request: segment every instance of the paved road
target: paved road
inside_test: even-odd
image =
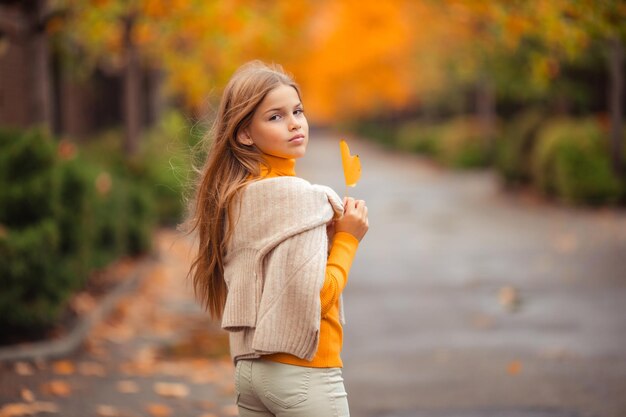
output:
[[[536,197],[503,193],[493,172],[456,173],[445,171],[415,156],[399,155],[348,137],[352,150],[362,156],[363,180],[349,194],[367,200],[371,227],[359,250],[346,292],[345,375],[353,415],[360,417],[378,416],[489,417],[626,416],[626,211],[572,209],[543,202]],[[327,184],[345,194],[336,136],[314,131],[307,156],[298,163],[297,173],[313,182]]]

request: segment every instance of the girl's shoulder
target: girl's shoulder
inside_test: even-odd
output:
[[[341,199],[333,189],[327,186],[318,184],[313,184],[303,178],[294,176],[281,176],[258,180],[250,183],[243,189],[248,193],[261,193],[264,195],[270,195],[276,193],[276,196],[283,197],[287,194],[301,194],[308,195],[308,194],[325,196],[333,205],[337,203],[343,206]]]
[[[333,189],[325,185],[313,184],[303,178],[292,176],[282,176],[278,177],[266,178],[249,183],[242,191],[241,199],[250,201],[255,201],[256,204],[267,203],[271,203],[276,209],[281,209],[283,205],[291,205],[291,202],[296,201],[303,203],[307,202],[311,205],[318,207],[330,204],[334,212],[339,213],[343,213],[343,203],[341,199]]]
[[[289,186],[290,187],[311,187],[312,184],[306,180],[300,177],[294,176],[278,176],[276,177],[264,178],[258,179],[249,183],[246,187],[250,187],[257,188],[255,187],[266,188],[272,188]]]
[[[328,187],[312,184],[305,180],[297,177],[277,177],[256,181],[247,185],[237,197],[238,201],[234,204],[232,213],[234,232],[229,244],[231,253],[236,253],[241,248],[268,248],[283,240],[300,232],[324,225],[330,220],[339,218],[343,213],[343,205],[334,191]]]

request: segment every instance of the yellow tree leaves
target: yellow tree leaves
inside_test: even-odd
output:
[[[380,109],[384,106],[399,107],[407,103],[411,95],[410,81],[414,78],[413,68],[410,64],[412,39],[415,28],[410,17],[410,2],[401,0],[385,2],[347,0],[339,2],[323,2],[316,6],[310,20],[306,48],[299,61],[291,65],[302,85],[306,103],[317,119],[329,121],[360,113],[365,113]]]
[[[528,37],[537,40],[546,48],[530,54],[524,67],[540,87],[559,75],[559,59],[572,56],[589,45],[591,32],[604,35],[615,33],[626,15],[625,7],[618,2],[543,0],[524,2],[473,0],[418,1],[410,0],[348,0],[332,1],[226,0],[217,2],[198,0],[56,0],[53,4],[71,9],[70,17],[65,23],[65,35],[78,47],[87,62],[99,62],[112,68],[123,67],[124,18],[134,16],[132,40],[139,47],[145,65],[152,64],[163,69],[166,94],[179,96],[188,107],[197,110],[219,97],[219,92],[235,68],[251,58],[282,63],[301,85],[309,117],[314,121],[328,122],[413,106],[446,89],[455,81],[471,83],[483,75],[486,67],[493,70],[495,60],[512,58]],[[53,32],[60,32],[58,20]]]

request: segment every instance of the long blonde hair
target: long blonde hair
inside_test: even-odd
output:
[[[298,86],[280,65],[268,65],[257,60],[242,65],[233,75],[225,87],[212,127],[203,139],[204,144],[211,143],[203,168],[199,170],[183,229],[190,233],[198,231],[198,251],[191,265],[187,276],[192,278],[196,295],[213,318],[222,318],[227,292],[226,284],[223,278],[225,253],[228,241],[232,233],[233,221],[231,214],[231,203],[238,192],[254,178],[260,176],[260,164],[266,164],[260,151],[256,146],[243,145],[236,139],[239,132],[248,127],[257,108],[269,92],[280,85],[290,85],[300,94]]]

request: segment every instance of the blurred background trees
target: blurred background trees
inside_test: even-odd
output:
[[[81,286],[85,271],[124,253],[140,253],[149,250],[149,231],[157,224],[173,225],[180,220],[183,208],[182,192],[189,179],[192,157],[189,150],[201,139],[223,87],[234,70],[249,59],[281,63],[300,82],[308,117],[313,124],[359,134],[401,151],[421,153],[447,166],[459,168],[494,167],[506,185],[530,187],[548,196],[574,204],[623,204],[626,199],[624,168],[624,56],[626,4],[617,0],[443,0],[390,0],[385,2],[356,0],[218,0],[0,0],[0,116],[2,159],[0,170],[0,250],[3,280],[23,289],[0,299],[0,317],[13,317],[13,324],[48,323],[72,290]],[[53,264],[65,270],[50,273],[51,282],[63,289],[47,292],[46,301],[38,301],[37,289],[23,277],[39,274]],[[40,253],[48,244],[52,258],[39,257],[27,266],[25,252]],[[32,306],[30,313],[6,315],[18,303]],[[57,256],[68,261],[57,265]]]

